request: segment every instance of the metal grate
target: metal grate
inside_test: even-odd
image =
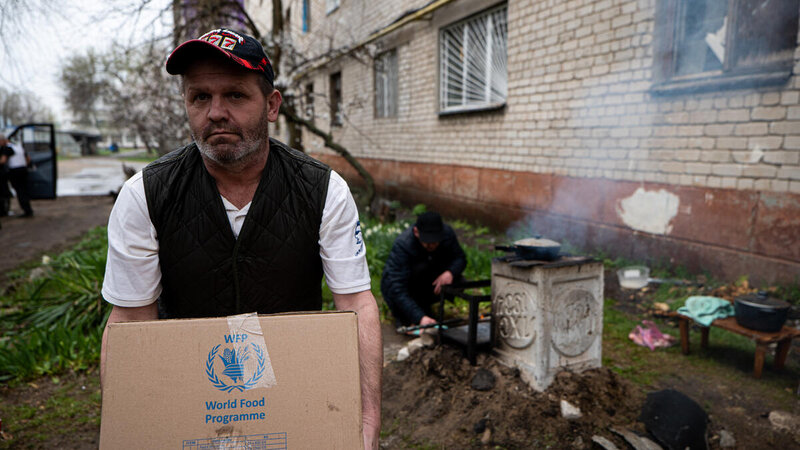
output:
[[[440,110],[444,112],[484,108],[503,104],[507,96],[507,7],[505,5],[441,30],[440,49]]]

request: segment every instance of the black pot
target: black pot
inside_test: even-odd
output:
[[[762,293],[757,294],[750,294],[737,297],[734,301],[735,315],[737,323],[746,328],[758,331],[769,332],[775,332],[781,330],[786,321],[790,306],[787,302],[777,299],[769,297]]]
[[[513,246],[496,246],[496,250],[513,251],[519,257],[526,260],[534,260],[551,261],[558,257],[560,250],[560,244],[554,241],[546,239],[542,239],[538,238],[527,238],[516,241]]]

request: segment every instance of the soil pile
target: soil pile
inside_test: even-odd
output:
[[[477,367],[470,366],[459,350],[444,346],[431,349],[423,349],[402,362],[391,362],[384,371],[383,410],[384,430],[389,429],[391,436],[382,442],[382,448],[405,448],[416,445],[434,445],[446,448],[464,448],[488,446],[500,446],[506,448],[592,448],[592,435],[601,435],[625,449],[623,440],[609,431],[609,427],[626,428],[640,428],[636,423],[644,398],[632,385],[606,368],[592,369],[581,373],[561,372],[544,394],[534,391],[520,378],[518,370],[504,366],[491,356],[480,355]],[[484,369],[494,374],[495,384],[490,390],[480,391],[472,388],[473,380]],[[560,401],[564,400],[581,409],[582,417],[570,421],[562,417]]]

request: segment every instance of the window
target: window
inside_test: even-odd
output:
[[[337,72],[330,75],[329,84],[329,89],[331,126],[341,126],[343,122],[342,119],[342,108],[341,101],[342,97],[341,86],[341,72]]]
[[[304,90],[303,106],[305,114],[305,118],[309,120],[314,120],[314,88],[313,83],[307,83]]]
[[[397,55],[395,50],[391,50],[380,55],[375,59],[375,113],[376,117],[393,117],[397,115],[397,94],[398,74]]]
[[[656,24],[657,43],[655,57],[655,77],[654,91],[661,92],[756,85],[784,82],[791,73],[798,29],[798,11],[800,7],[800,0],[659,0]]]
[[[504,5],[442,29],[440,33],[440,112],[456,112],[499,107],[505,104],[507,93],[507,6]]]
[[[326,0],[326,13],[329,14],[336,10],[340,5],[340,0]]]
[[[302,33],[304,34],[310,31],[311,10],[310,9],[311,5],[310,4],[310,0],[302,0]]]

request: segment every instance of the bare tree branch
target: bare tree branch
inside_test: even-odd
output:
[[[319,128],[311,121],[301,117],[291,108],[281,105],[280,112],[290,121],[300,124],[308,131],[323,139],[325,146],[331,149],[343,157],[358,173],[364,179],[366,186],[366,198],[368,199],[367,208],[369,209],[375,194],[374,180],[371,175],[349,151],[344,147],[336,142],[331,134],[327,133]]]

